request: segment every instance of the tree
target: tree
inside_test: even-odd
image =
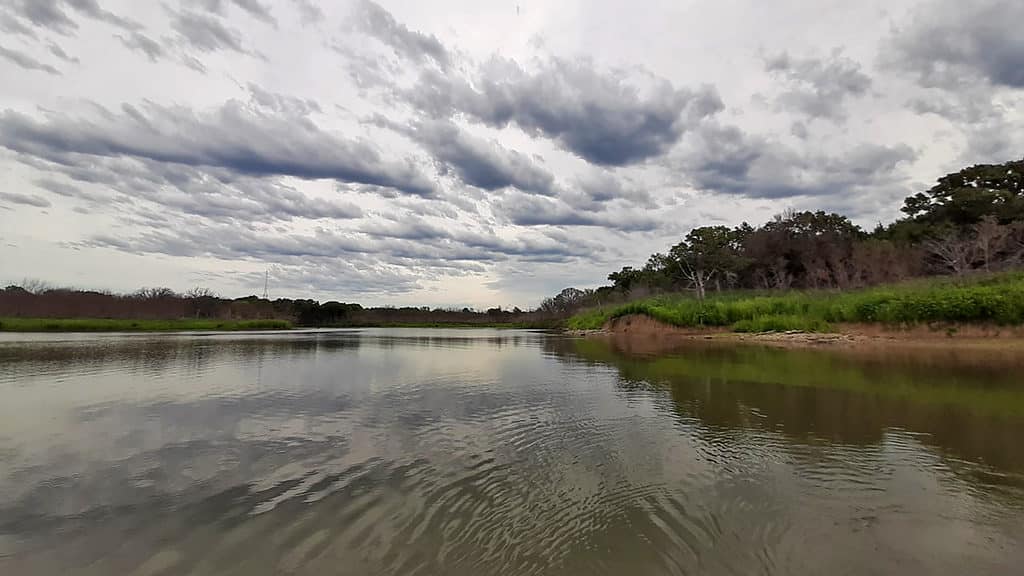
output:
[[[643,270],[636,270],[629,266],[623,267],[620,272],[613,272],[608,275],[608,279],[613,283],[613,287],[626,294],[630,292],[634,286],[640,283],[644,275]]]
[[[174,298],[176,295],[172,289],[164,287],[154,287],[150,288],[141,288],[135,293],[135,297],[146,300],[157,300]]]
[[[557,296],[544,299],[540,306],[540,310],[545,313],[550,315],[557,316],[568,315],[583,307],[586,303],[589,297],[593,294],[593,290],[582,290],[572,287],[563,289]]]
[[[926,192],[916,194],[906,199],[901,209],[912,222],[934,226],[952,225],[958,228],[965,229],[977,224],[986,216],[994,216],[1001,225],[1024,219],[1024,160],[994,165],[975,165],[940,178],[937,184]]]
[[[1000,225],[996,217],[992,215],[986,215],[975,225],[973,230],[978,259],[981,266],[985,271],[990,271],[993,263],[998,257],[1011,233],[1010,226]]]
[[[709,283],[714,280],[734,271],[741,260],[736,235],[726,225],[694,228],[682,241],[671,248],[667,256],[669,267],[683,278],[695,292],[699,300],[704,300]]]
[[[962,276],[969,270],[974,257],[976,246],[976,239],[965,235],[953,230],[949,230],[945,234],[936,236],[925,241],[924,245],[926,249],[938,262],[940,266],[958,276]]]

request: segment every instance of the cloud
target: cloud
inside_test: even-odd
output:
[[[700,190],[723,194],[772,199],[800,196],[837,196],[899,185],[902,181],[901,166],[914,160],[917,154],[908,146],[901,144],[891,146],[860,144],[838,156],[808,151],[798,151],[763,137],[749,135],[733,126],[707,125],[693,137],[680,156],[679,166],[689,184]]]
[[[413,195],[431,196],[435,186],[411,161],[397,162],[385,160],[374,146],[365,141],[345,139],[323,131],[309,119],[256,108],[233,99],[217,108],[201,114],[187,108],[148,103],[141,108],[124,105],[119,114],[96,106],[100,118],[77,118],[61,113],[52,113],[39,120],[9,109],[0,114],[0,145],[25,155],[62,163],[71,155],[102,157],[125,157],[198,167],[222,168],[248,176],[292,176],[304,179],[332,179],[344,182],[391,188]]]
[[[559,200],[519,194],[511,196],[502,200],[496,204],[496,212],[518,226],[574,226],[597,227],[630,232],[655,230],[660,225],[655,219],[645,215],[623,210],[612,212],[599,212],[588,210],[578,210]]]
[[[450,117],[458,114],[496,128],[514,124],[533,136],[546,136],[592,164],[617,166],[632,164],[662,155],[675,145],[685,131],[724,108],[714,88],[705,87],[695,91],[674,88],[667,81],[654,79],[649,90],[642,92],[619,74],[599,72],[590,61],[553,59],[543,62],[536,71],[526,71],[513,61],[495,58],[479,69],[473,80],[425,70],[418,85],[404,92],[404,97],[426,115],[433,117]]]
[[[435,36],[413,31],[395,20],[393,16],[379,5],[368,0],[357,0],[352,17],[355,25],[361,30],[389,46],[400,56],[410,61],[419,62],[431,60],[443,69],[450,65],[450,57],[448,51]]]
[[[123,236],[112,233],[99,234],[81,243],[82,246],[105,247],[135,254],[160,254],[182,257],[210,257],[228,260],[247,260],[263,262],[298,262],[342,260],[367,266],[403,266],[421,278],[438,274],[446,275],[464,269],[478,269],[476,263],[495,263],[513,258],[534,261],[565,262],[595,253],[600,247],[586,246],[578,241],[566,241],[543,235],[527,236],[511,239],[468,230],[437,236],[427,235],[416,239],[354,232],[331,231],[319,226],[311,233],[279,233],[264,227],[240,227],[223,223],[198,224],[174,229],[172,223],[167,226],[151,226],[134,235]]]
[[[269,7],[257,0],[188,0],[191,4],[199,6],[222,17],[226,11],[226,5],[233,4],[247,13],[251,16],[268,24],[276,26],[277,22],[271,13]]]
[[[80,60],[76,57],[71,56],[66,53],[60,46],[54,43],[49,43],[47,47],[50,53],[56,57],[66,62],[71,63],[80,63]]]
[[[36,27],[55,32],[66,36],[72,34],[80,26],[65,12],[65,7],[69,7],[73,10],[90,18],[108,23],[126,30],[133,30],[139,28],[139,24],[131,20],[123,18],[103,8],[94,0],[13,0],[6,6],[8,10]],[[25,35],[24,27],[19,24],[15,28]]]
[[[575,209],[588,210],[598,210],[607,203],[618,201],[646,208],[654,208],[655,204],[653,199],[647,191],[639,188],[624,185],[622,180],[603,170],[595,170],[576,177],[571,186],[560,192],[559,197]]]
[[[33,30],[16,19],[7,13],[0,12],[0,30],[1,30],[10,34],[19,34],[33,39],[37,38],[37,34]]]
[[[891,67],[911,73],[922,85],[952,88],[982,81],[998,86],[1020,89],[1024,87],[1024,37],[1021,33],[1021,24],[1024,20],[1024,4],[1018,0],[974,0],[967,2],[956,0],[933,0],[919,6],[912,14],[909,26],[894,31],[882,61]]]
[[[7,7],[22,18],[29,21],[32,25],[66,35],[77,29],[78,25],[66,14],[58,0],[15,0]]]
[[[290,117],[304,117],[314,113],[319,113],[323,111],[316,101],[278,94],[262,88],[254,83],[249,83],[247,88],[254,103],[264,109]]]
[[[663,155],[678,142],[683,133],[704,119],[722,110],[724,106],[716,90],[707,86],[695,90],[677,89],[668,81],[640,71],[600,70],[592,60],[551,58],[538,61],[531,70],[514,61],[496,56],[481,64],[451,65],[454,56],[437,38],[410,30],[377,4],[361,0],[355,13],[359,29],[389,46],[407,61],[421,65],[419,80],[412,87],[391,87],[397,96],[415,107],[424,116],[431,119],[460,117],[496,128],[514,125],[531,135],[550,138],[564,148],[593,164],[615,166],[634,164]],[[369,80],[386,84],[393,81],[378,70],[369,75]],[[438,64],[440,69],[423,65],[427,59]],[[368,80],[364,73],[356,73],[357,77]]]
[[[140,28],[139,24],[131,20],[123,18],[111,12],[100,7],[96,0],[62,0],[79,12],[96,20],[103,21],[126,30],[132,30]],[[33,2],[38,2],[41,0],[27,0]]]
[[[538,165],[530,156],[505,148],[495,141],[475,137],[448,120],[426,120],[418,121],[407,127],[390,122],[382,118],[376,118],[375,123],[399,131],[421,145],[440,163],[443,172],[450,171],[464,183],[489,191],[512,187],[545,195],[553,194],[554,177],[550,172]]]
[[[765,59],[765,69],[786,85],[786,89],[777,97],[776,104],[780,109],[794,111],[812,118],[827,119],[837,121],[845,121],[846,114],[844,106],[847,100],[866,94],[872,85],[872,79],[862,72],[859,64],[835,51],[825,58],[794,58],[785,52]]]
[[[0,201],[4,201],[12,203],[42,208],[50,207],[51,203],[46,199],[36,195],[29,195],[25,194],[0,192]]]
[[[0,57],[26,70],[33,70],[45,72],[52,75],[61,75],[61,72],[52,66],[41,62],[32,57],[17,51],[0,46]]]
[[[128,36],[116,35],[123,45],[130,49],[144,53],[151,62],[155,62],[162,58],[165,54],[164,50],[160,44],[147,36],[138,32],[131,32]]]
[[[188,11],[182,11],[172,14],[171,26],[181,40],[190,46],[203,52],[212,52],[222,50],[234,51],[240,53],[248,53],[242,44],[240,32],[223,24],[217,19],[206,15]]]
[[[958,160],[962,163],[1001,162],[1018,157],[1021,144],[1019,125],[1020,90],[1024,90],[1024,37],[1020,34],[1018,22],[1024,19],[1024,4],[1011,0],[979,0],[975,2],[955,2],[948,0],[932,0],[913,11],[907,25],[894,31],[887,41],[881,62],[887,69],[908,74],[923,89],[907,101],[907,108],[921,115],[937,115],[948,121],[959,132],[962,144]]]

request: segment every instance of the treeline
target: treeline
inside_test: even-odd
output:
[[[867,232],[840,214],[822,212],[787,212],[756,228],[746,223],[736,227],[716,226],[697,227],[665,252],[651,255],[643,266],[624,268],[607,276],[612,284],[592,290],[567,289],[542,303],[541,309],[565,315],[586,307],[627,301],[653,294],[691,290],[701,300],[710,291],[739,290],[836,289],[858,288],[932,275],[965,275],[977,271],[995,272],[1024,265],[1024,160],[995,165],[976,165],[941,178],[933,188],[905,199],[902,209],[905,217]]]
[[[145,288],[130,294],[119,294],[97,291],[50,287],[37,282],[26,282],[21,286],[8,286],[0,291],[0,317],[27,318],[78,318],[156,320],[196,319],[243,320],[286,320],[296,325],[311,327],[404,325],[543,325],[552,317],[539,311],[495,308],[479,311],[468,308],[454,309],[419,307],[387,307],[365,308],[358,304],[333,301],[324,302],[308,299],[264,299],[254,296],[231,299],[221,298],[208,289],[196,288],[184,293],[177,293],[168,288]]]

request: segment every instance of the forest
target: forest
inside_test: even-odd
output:
[[[611,285],[585,290],[569,288],[543,302],[540,309],[555,313],[570,313],[584,308],[631,301],[654,295],[691,291],[699,302],[710,292],[814,290],[848,290],[901,282],[915,278],[939,276],[962,277],[980,272],[992,273],[1016,268],[1024,264],[1024,160],[992,165],[975,165],[940,178],[934,187],[906,198],[901,209],[904,217],[866,232],[840,213],[786,211],[761,226],[699,226],[664,252],[651,255],[643,266],[628,266],[608,275]]]

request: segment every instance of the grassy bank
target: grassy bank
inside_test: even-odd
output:
[[[206,319],[151,320],[127,319],[103,319],[81,318],[58,319],[44,318],[0,318],[0,331],[21,332],[97,332],[120,331],[239,331],[291,329],[292,323],[282,320],[242,320],[238,321]]]
[[[776,295],[737,293],[709,296],[703,303],[689,296],[675,295],[657,297],[617,306],[588,310],[569,319],[568,328],[577,330],[600,329],[608,320],[632,314],[641,314],[674,326],[691,328],[708,327],[729,327],[736,332],[762,332],[795,330],[813,332],[830,332],[835,324],[848,323],[880,324],[890,326],[910,326],[928,324],[973,324],[1024,325],[1024,271],[962,280],[935,279],[847,292],[790,292]]]

